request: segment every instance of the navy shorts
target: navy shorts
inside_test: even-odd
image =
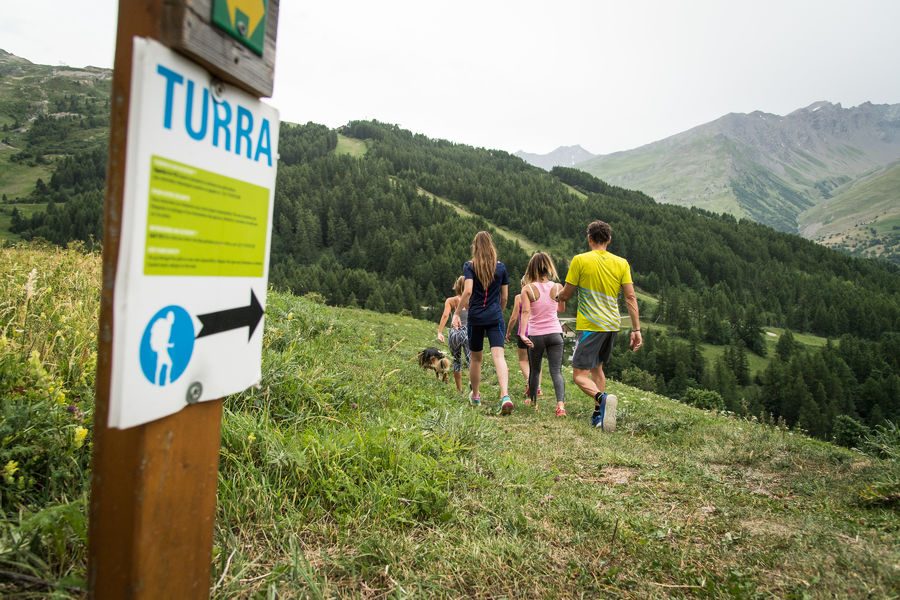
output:
[[[487,335],[490,347],[503,347],[505,344],[505,328],[502,318],[500,321],[490,324],[483,325],[475,324],[470,321],[468,325],[469,341],[469,348],[471,352],[483,352],[483,346],[484,336]]]
[[[605,332],[577,331],[576,344],[571,363],[574,369],[591,370],[601,364],[609,364],[617,332],[613,331]]]

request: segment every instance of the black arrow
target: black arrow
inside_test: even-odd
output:
[[[203,325],[195,338],[199,338],[245,327],[249,327],[248,342],[252,337],[254,332],[265,312],[251,288],[250,305],[220,311],[197,316]]]

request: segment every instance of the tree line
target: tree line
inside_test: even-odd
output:
[[[895,371],[885,353],[897,350],[883,341],[887,333],[900,331],[900,276],[892,265],[848,257],[794,236],[733,217],[657,203],[642,193],[618,188],[577,170],[556,168],[550,175],[506,153],[432,139],[374,121],[355,121],[341,130],[344,134],[368,141],[369,152],[361,159],[335,153],[338,132],[316,124],[282,126],[273,228],[271,283],[299,294],[318,292],[330,303],[432,318],[468,256],[473,233],[489,225],[483,218],[541,243],[557,257],[563,277],[571,255],[585,250],[584,227],[598,217],[613,224],[613,252],[629,258],[638,287],[658,295],[659,304],[653,317],[670,326],[683,340],[650,332],[644,350],[636,354],[620,353],[611,368],[615,377],[699,404],[709,404],[752,415],[769,414],[824,437],[835,435],[837,415],[866,427],[898,417]],[[74,239],[99,241],[105,152],[87,151],[59,162],[49,183],[33,194],[49,202],[47,213],[16,220],[17,231],[26,238],[41,237],[62,244]],[[813,332],[839,340],[822,351],[797,350],[773,363],[772,371],[751,377],[747,363],[748,353],[766,353],[763,325]],[[500,255],[510,268],[513,294],[528,257],[519,245],[495,235]],[[419,187],[457,202],[481,217],[466,217],[418,192]],[[727,347],[721,360],[704,361],[700,346],[703,341]],[[840,387],[816,371],[823,363],[841,371]],[[866,348],[854,353],[857,372],[844,354],[845,348]],[[865,392],[874,401],[857,402],[856,395]],[[784,389],[799,393],[796,407]],[[835,404],[833,390],[842,391],[841,400]],[[851,368],[844,371],[835,356]],[[588,196],[575,195],[568,185]]]

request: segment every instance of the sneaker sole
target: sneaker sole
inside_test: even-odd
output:
[[[501,406],[500,415],[507,416],[513,412],[514,406],[512,402],[506,402]]]
[[[605,432],[614,432],[616,429],[616,420],[617,396],[613,395],[607,395],[605,409],[604,418],[602,427]]]

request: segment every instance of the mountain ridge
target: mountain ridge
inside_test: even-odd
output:
[[[530,164],[548,171],[557,166],[571,167],[597,156],[585,149],[580,145],[574,145],[570,146],[561,146],[550,152],[545,154],[530,153],[522,150],[517,151],[514,155],[524,160]]]
[[[644,191],[659,201],[727,213],[743,218],[749,218],[783,231],[800,232],[803,214],[829,198],[834,189],[900,159],[900,104],[874,104],[869,101],[848,109],[837,103],[818,101],[782,116],[763,112],[731,113],[672,136],[629,150],[598,156],[576,166],[615,185]]]

